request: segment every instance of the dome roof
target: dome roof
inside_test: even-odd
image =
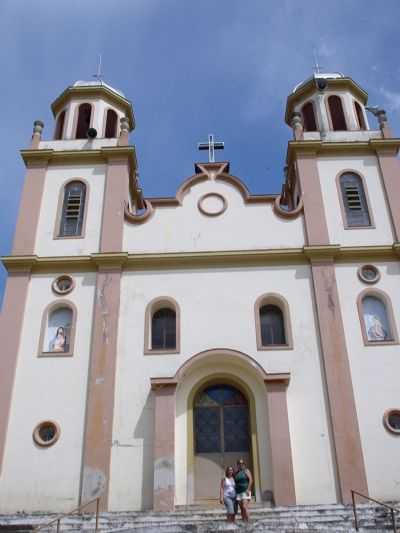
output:
[[[90,81],[86,81],[80,80],[78,81],[74,82],[73,87],[96,87],[103,86],[121,96],[125,98],[125,96],[123,92],[113,87],[101,80]]]
[[[308,83],[310,80],[315,79],[323,78],[324,79],[334,79],[345,78],[345,76],[341,73],[336,72],[332,73],[324,73],[320,72],[322,73],[315,73],[310,77],[295,86],[292,92],[292,94],[296,92],[300,87]]]

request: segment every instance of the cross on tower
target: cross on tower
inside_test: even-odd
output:
[[[319,66],[318,60],[317,53],[315,49],[313,50],[314,60],[314,64],[313,69],[315,74],[319,74],[320,73],[322,68],[323,68],[320,64]]]
[[[97,73],[92,75],[95,78],[101,83],[104,76],[102,70],[102,56],[103,55],[99,54],[99,58],[98,62]]]
[[[220,150],[224,149],[224,142],[216,141],[214,141],[214,135],[209,133],[208,138],[208,142],[206,143],[198,143],[198,149],[201,150],[208,150],[209,154],[209,162],[215,162],[215,150]]]

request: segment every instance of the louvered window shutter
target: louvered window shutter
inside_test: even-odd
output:
[[[364,188],[361,178],[355,174],[343,174],[340,179],[341,192],[348,226],[370,226],[371,224]]]
[[[84,210],[85,204],[86,186],[81,182],[71,182],[65,189],[63,206],[60,232],[60,236],[80,236],[82,232]]]

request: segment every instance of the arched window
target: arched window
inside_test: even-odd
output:
[[[269,294],[261,297],[256,301],[255,308],[256,331],[257,347],[258,350],[273,349],[292,349],[292,339],[288,304],[284,298],[279,295]]]
[[[86,185],[80,181],[72,181],[65,186],[60,225],[59,236],[62,237],[81,236],[82,233],[85,209]]]
[[[358,305],[364,341],[366,345],[381,343],[397,343],[397,333],[394,320],[393,312],[390,300],[385,293],[376,289],[372,290],[368,289],[359,296]]]
[[[106,117],[105,138],[113,138],[117,137],[117,124],[118,118],[117,114],[114,110],[110,109],[108,109]]]
[[[87,132],[90,127],[91,119],[92,107],[89,103],[84,103],[79,106],[78,112],[78,116],[76,132],[76,139],[87,139]]]
[[[176,348],[176,314],[173,309],[165,308],[161,308],[153,314],[151,328],[151,348],[154,350],[170,350]]]
[[[331,119],[332,129],[336,131],[346,131],[347,127],[344,113],[341,98],[336,95],[332,95],[328,97],[328,103]]]
[[[40,342],[40,354],[65,355],[72,355],[73,349],[74,333],[76,317],[75,309],[71,303],[65,301],[61,301],[51,305],[46,309],[42,321],[42,328]]]
[[[54,139],[56,140],[60,140],[63,138],[63,134],[65,121],[66,112],[64,109],[59,115],[57,119],[55,132]]]
[[[355,101],[354,100],[354,105],[355,107],[358,124],[360,130],[366,130],[366,126],[363,112],[361,107],[359,103]]]
[[[268,304],[260,307],[260,318],[261,340],[263,346],[280,345],[285,345],[286,343],[284,327],[284,318],[281,309],[275,305]]]
[[[356,174],[348,172],[341,175],[340,178],[340,189],[343,207],[346,220],[345,221],[346,227],[364,227],[371,226],[371,220],[366,195],[361,177]]]
[[[317,131],[316,119],[315,116],[314,107],[312,103],[313,102],[308,102],[303,106],[301,111],[303,120],[304,127],[304,131]]]
[[[180,349],[180,312],[178,304],[171,297],[160,297],[150,302],[147,306],[145,314],[145,341],[144,354],[165,353],[179,353]]]

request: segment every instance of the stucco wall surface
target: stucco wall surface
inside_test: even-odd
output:
[[[214,250],[230,250],[301,247],[304,243],[302,216],[292,220],[281,218],[274,214],[271,203],[257,204],[245,204],[243,199],[237,188],[230,184],[219,181],[208,180],[194,185],[185,195],[182,206],[174,207],[156,207],[153,216],[142,224],[132,224],[125,221],[124,232],[124,250],[131,252],[162,252]],[[227,209],[219,216],[207,216],[200,212],[197,205],[202,196],[212,192],[220,194],[226,199]]]
[[[383,500],[395,500],[399,498],[400,475],[399,451],[400,437],[387,431],[382,422],[384,412],[390,408],[400,408],[399,394],[400,350],[399,345],[375,346],[364,346],[357,306],[357,297],[367,286],[358,279],[357,274],[358,263],[346,265],[342,264],[336,265],[336,273],[340,302],[342,310],[350,363],[363,452],[370,495]],[[400,323],[398,310],[400,306],[400,289],[399,284],[400,266],[398,262],[378,262],[373,264],[379,268],[382,279],[372,287],[383,291],[391,298],[398,332]]]
[[[119,330],[110,494],[110,504],[112,510],[150,508],[152,504],[153,472],[152,444],[153,428],[153,405],[150,387],[150,377],[171,377],[187,359],[204,350],[222,348],[242,351],[257,360],[268,373],[291,372],[292,376],[288,391],[288,406],[297,499],[299,503],[334,502],[336,498],[334,484],[334,471],[321,373],[320,356],[314,317],[310,283],[310,272],[307,266],[279,266],[266,268],[162,271],[125,272],[122,277],[121,294],[121,312]],[[289,303],[293,335],[294,350],[257,351],[255,334],[254,303],[259,296],[269,292],[280,293]],[[169,296],[179,303],[181,315],[181,354],[144,355],[144,322],[145,308],[150,301],[161,296]],[[180,412],[176,422],[176,468],[177,504],[186,504],[187,464],[187,432],[186,413]],[[267,465],[262,482],[264,491],[269,485],[267,448],[260,444],[263,464]],[[180,410],[191,387],[184,382],[180,394]],[[260,425],[259,442],[264,440],[265,419]],[[263,402],[262,393],[253,388],[257,402]],[[200,373],[190,377],[192,385],[204,375]],[[233,373],[234,369],[225,366],[225,371]],[[209,367],[210,375],[218,369]]]
[[[103,200],[106,165],[84,166],[52,166],[47,170],[45,181],[35,247],[35,253],[40,256],[84,255],[89,253],[98,252],[101,226]],[[68,181],[81,178],[89,184],[86,197],[86,223],[83,228],[84,238],[53,238],[59,234],[59,222],[57,218],[58,211],[62,210],[63,194],[63,188]]]
[[[344,246],[392,244],[393,240],[391,225],[377,160],[375,156],[329,157],[318,157],[317,164],[320,177],[321,187],[328,227],[330,242],[334,244],[340,244]],[[337,175],[346,170],[351,170],[362,175],[365,180],[366,192],[368,196],[372,216],[375,228],[345,229],[345,222],[342,215],[336,179]]]
[[[77,287],[65,299],[74,303],[78,310],[74,352],[72,357],[53,356],[49,357],[38,357],[39,339],[42,315],[47,305],[57,300],[50,287],[55,275],[35,275],[31,280],[23,324],[6,445],[3,468],[0,480],[0,513],[4,513],[24,510],[29,511],[51,510],[61,512],[71,510],[78,503],[87,385],[87,377],[95,280],[95,273],[73,274]],[[58,423],[61,429],[60,439],[52,446],[43,449],[34,443],[32,433],[37,424],[46,420],[52,420]]]

